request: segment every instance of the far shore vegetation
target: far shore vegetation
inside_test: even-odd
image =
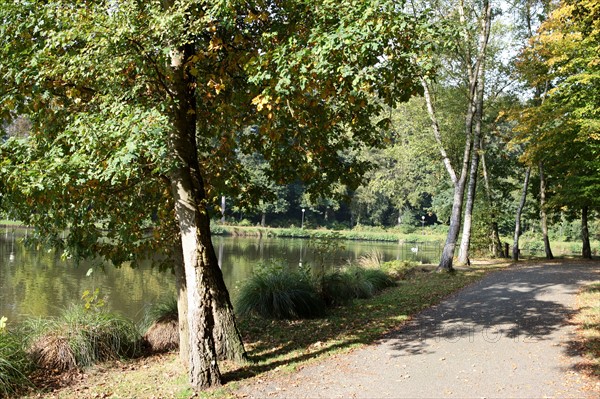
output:
[[[306,239],[315,238],[334,238],[342,240],[389,242],[408,243],[438,243],[442,244],[446,236],[448,227],[444,225],[387,227],[359,225],[349,228],[341,226],[310,228],[303,228],[292,225],[288,227],[275,227],[252,225],[245,220],[240,224],[228,223],[224,224],[214,220],[211,225],[211,234],[215,236],[270,238],[302,238]],[[560,229],[550,236],[550,243],[556,257],[581,255],[581,238],[571,232],[579,227],[570,225],[568,229]],[[544,243],[537,231],[525,231],[520,239],[520,248],[532,258],[544,256]],[[21,222],[7,219],[0,219],[0,233],[11,229],[26,228]],[[476,257],[489,257],[489,252],[484,244],[474,240],[473,247]],[[599,234],[592,234],[591,246],[593,255],[597,257],[597,252],[600,246]],[[512,237],[500,237],[503,244],[512,243]]]

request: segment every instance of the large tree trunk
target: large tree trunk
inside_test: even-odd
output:
[[[191,385],[197,389],[220,385],[221,379],[213,335],[214,319],[212,308],[213,302],[208,271],[210,267],[212,246],[207,244],[210,240],[210,232],[206,213],[203,182],[201,178],[197,156],[195,136],[196,132],[195,121],[195,96],[192,86],[188,80],[184,65],[187,58],[193,54],[193,48],[189,44],[178,51],[172,51],[172,66],[174,70],[174,89],[176,98],[174,122],[175,128],[170,137],[170,144],[178,164],[171,176],[172,192],[175,203],[175,212],[181,236],[185,280],[187,289],[189,346],[189,376]]]
[[[519,238],[521,234],[521,217],[525,204],[531,170],[529,166],[526,170],[522,193],[520,202],[516,212],[515,223],[514,239],[512,253],[512,261],[519,261]]]
[[[592,254],[591,250],[589,233],[588,224],[588,207],[584,206],[582,209],[582,216],[581,220],[582,226],[582,257],[586,259],[592,259]]]
[[[179,358],[186,369],[189,365],[189,358],[190,348],[188,324],[187,322],[188,318],[187,287],[185,277],[185,270],[183,258],[182,244],[179,238],[174,251],[174,270],[177,294],[178,319],[179,337]]]
[[[545,207],[546,203],[546,184],[543,165],[541,161],[539,164],[540,186],[540,212],[541,226],[546,257],[548,259],[554,259],[551,249],[550,244],[548,233],[547,220],[547,216]]]
[[[178,166],[171,174],[171,188],[175,204],[175,212],[181,236],[185,280],[187,291],[188,315],[187,319],[189,338],[189,375],[191,385],[198,390],[221,384],[221,376],[217,361],[219,357],[235,358],[233,351],[239,351],[238,357],[243,358],[245,354],[240,336],[235,325],[232,308],[211,240],[210,220],[206,207],[205,189],[198,159],[196,140],[196,101],[192,77],[185,69],[186,60],[194,54],[193,46],[188,44],[172,52],[173,81],[172,85],[175,98],[174,129],[170,136],[170,146]],[[231,343],[238,340],[237,346]]]

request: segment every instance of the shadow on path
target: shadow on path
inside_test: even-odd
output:
[[[440,304],[421,313],[410,323],[400,330],[390,333],[386,338],[391,339],[393,348],[398,351],[394,356],[403,356],[433,352],[431,342],[467,340],[474,342],[478,339],[491,344],[504,339],[525,342],[534,342],[549,339],[552,334],[567,323],[575,311],[569,303],[584,283],[600,278],[598,264],[551,265],[519,267],[492,274],[483,280],[462,291]]]

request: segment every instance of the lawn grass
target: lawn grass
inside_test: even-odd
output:
[[[337,353],[343,353],[360,346],[374,342],[386,332],[398,327],[416,313],[440,301],[455,291],[480,279],[488,272],[502,268],[504,264],[458,271],[453,274],[444,274],[419,272],[411,275],[410,279],[401,281],[398,286],[385,290],[371,299],[357,300],[346,306],[331,309],[325,318],[304,320],[268,320],[257,317],[241,318],[239,324],[251,362],[242,366],[226,363],[220,365],[226,383],[223,387],[199,393],[201,398],[231,398],[240,386],[286,372],[291,372],[309,362],[314,362]],[[140,360],[115,362],[93,368],[81,381],[60,390],[46,394],[34,393],[30,397],[53,398],[118,397],[190,397],[192,392],[187,385],[187,376],[175,353]]]
[[[579,311],[575,317],[574,320],[577,325],[582,348],[584,352],[586,360],[583,366],[584,371],[600,384],[600,282],[597,282],[584,288],[579,294],[577,299]]]

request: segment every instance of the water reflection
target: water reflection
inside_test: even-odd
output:
[[[4,234],[0,233],[0,316],[6,316],[11,321],[18,321],[28,316],[45,316],[57,314],[60,309],[72,303],[81,303],[81,296],[84,291],[99,288],[102,295],[107,295],[110,308],[136,320],[141,320],[146,307],[163,297],[173,295],[175,291],[174,276],[169,272],[162,272],[152,268],[149,262],[136,269],[126,266],[115,268],[96,260],[86,260],[78,263],[71,259],[62,259],[58,253],[24,246],[21,239],[27,233],[27,229],[17,230],[6,229]],[[249,276],[257,265],[271,261],[295,267],[299,265],[318,266],[320,261],[315,255],[315,247],[308,240],[300,239],[214,237],[214,245],[226,283],[234,296],[239,283]],[[361,256],[376,251],[386,260],[406,259],[427,263],[436,262],[439,257],[440,249],[438,244],[419,245],[418,251],[411,251],[416,246],[388,243],[342,242],[343,247],[326,253],[325,264],[339,266],[353,262]]]

